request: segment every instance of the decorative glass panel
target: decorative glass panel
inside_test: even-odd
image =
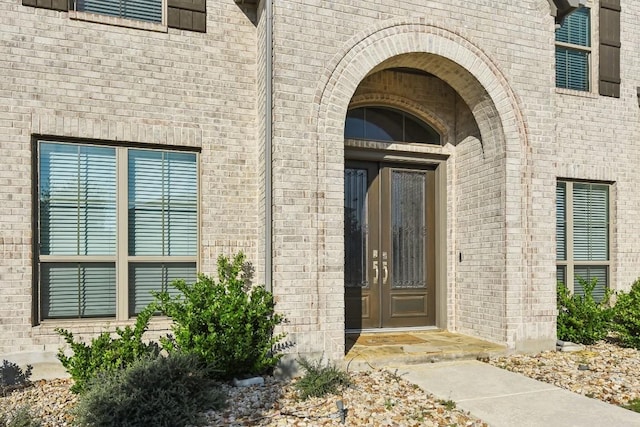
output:
[[[366,169],[354,169],[346,168],[345,173],[345,198],[344,202],[345,228],[345,285],[353,287],[366,287],[370,284],[366,281],[367,270],[367,211],[366,207],[368,179]]]
[[[137,314],[153,300],[152,291],[167,291],[171,295],[175,295],[179,292],[170,284],[175,280],[182,279],[190,284],[195,282],[197,278],[196,267],[196,263],[131,263],[129,267],[129,315]]]
[[[158,23],[162,23],[162,0],[76,0],[76,10],[85,12],[131,19]]]
[[[42,309],[42,318],[100,317],[115,316],[116,285],[115,272],[115,265],[111,263],[45,263],[41,265]]]
[[[97,147],[73,144],[40,143],[40,166],[39,164],[40,184],[40,242],[42,255],[115,255],[116,235],[116,179],[115,152],[114,148]]]
[[[196,256],[197,246],[197,167],[195,154],[139,150],[129,150],[128,178],[129,182],[129,255]]]
[[[424,172],[403,171],[393,170],[391,174],[391,195],[392,211],[391,215],[392,251],[392,267],[391,284],[392,288],[421,288],[426,286],[425,275],[425,238],[426,234],[425,213],[425,182],[426,178]]]
[[[557,260],[566,260],[566,183],[560,182],[557,184],[556,207],[556,232],[557,254]]]
[[[608,260],[608,187],[604,185],[584,184],[574,183],[573,188],[573,217],[574,225],[573,229],[574,237],[573,247],[575,260]]]
[[[584,290],[579,280],[580,277],[590,283],[595,278],[597,281],[596,286],[593,292],[594,299],[598,302],[604,298],[605,292],[608,286],[608,270],[606,266],[575,266],[574,275],[575,273],[574,284],[574,293],[577,295],[584,295]]]
[[[440,135],[430,126],[413,115],[394,109],[382,107],[360,107],[348,111],[345,126],[345,138],[354,139],[396,142],[410,142],[434,144],[440,144]]]

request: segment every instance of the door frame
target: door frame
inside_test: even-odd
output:
[[[435,169],[435,274],[435,326],[440,329],[449,329],[452,318],[449,313],[447,301],[451,292],[447,284],[448,263],[447,256],[448,252],[447,235],[448,229],[447,212],[448,208],[447,197],[447,165],[448,155],[431,153],[383,150],[362,147],[363,141],[352,141],[361,147],[349,147],[350,140],[345,140],[345,161],[362,161],[403,164],[409,167],[419,165],[429,165]],[[348,332],[381,332],[396,329],[394,328],[374,328],[376,329],[346,330]],[[414,328],[398,328],[402,329],[416,329]],[[428,329],[433,327],[418,328]]]

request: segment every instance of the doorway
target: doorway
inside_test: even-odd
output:
[[[427,165],[415,165],[362,161],[347,161],[345,165],[344,201],[345,217],[345,314],[346,328],[352,330],[434,326],[436,320],[435,273],[435,167]]]

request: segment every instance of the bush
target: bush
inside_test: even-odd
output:
[[[145,356],[149,355],[156,356],[160,353],[157,343],[142,343],[142,336],[147,329],[149,321],[156,309],[151,304],[137,316],[135,327],[116,328],[115,334],[119,337],[113,338],[109,332],[104,332],[92,340],[90,345],[80,342],[76,342],[72,333],[63,329],[55,329],[59,334],[63,336],[73,351],[73,355],[68,357],[64,354],[64,350],[60,349],[57,355],[62,364],[74,380],[74,384],[70,389],[75,393],[80,393],[84,391],[88,381],[101,372],[112,372],[126,367]]]
[[[624,346],[640,349],[640,278],[633,283],[629,293],[622,292],[617,295],[617,300],[613,310],[613,329],[617,332],[619,341]]]
[[[112,426],[166,426],[175,427],[191,425],[201,425],[205,422],[202,412],[211,409],[220,409],[224,404],[224,395],[208,377],[208,373],[203,363],[197,356],[177,353],[164,357],[146,357],[121,370],[111,373],[103,372],[94,379],[86,392],[80,398],[75,410],[76,420],[81,426],[103,427]]]
[[[342,387],[346,387],[350,385],[351,381],[347,372],[341,370],[334,365],[330,363],[323,365],[321,359],[314,363],[304,358],[300,358],[298,362],[306,374],[298,380],[295,385],[301,399],[305,400],[311,397],[321,397],[330,394],[337,393]]]
[[[172,328],[174,336],[161,339],[163,347],[169,352],[180,351],[197,355],[210,364],[215,378],[226,379],[243,374],[262,374],[273,368],[282,355],[275,354],[274,347],[285,335],[274,335],[274,329],[284,319],[274,311],[275,304],[272,294],[259,286],[248,289],[241,274],[245,258],[240,252],[231,261],[222,255],[218,259],[218,281],[201,274],[195,284],[189,285],[182,280],[174,281],[173,286],[181,293],[171,298],[167,292],[155,293],[157,307],[174,321]]]
[[[3,360],[2,366],[0,366],[0,395],[3,396],[15,389],[30,385],[30,378],[32,371],[32,366],[28,365],[24,371],[16,364],[7,360]]]
[[[558,315],[557,320],[557,334],[559,339],[584,344],[591,344],[606,337],[611,328],[612,309],[608,306],[611,293],[608,288],[602,301],[596,302],[593,296],[593,291],[597,283],[595,278],[590,283],[578,277],[578,279],[584,290],[584,295],[571,294],[563,283],[558,283],[557,292]]]
[[[8,414],[0,414],[0,427],[40,427],[41,425],[40,421],[36,420],[31,413],[28,407],[24,406],[20,407],[13,412]]]

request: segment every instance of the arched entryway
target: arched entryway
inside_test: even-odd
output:
[[[522,304],[535,292],[530,273],[528,194],[531,182],[527,133],[516,97],[494,61],[464,36],[433,23],[416,22],[389,22],[355,36],[327,67],[326,77],[318,85],[313,113],[316,118],[317,179],[319,195],[318,220],[321,224],[344,224],[344,173],[346,161],[363,160],[435,167],[436,250],[435,325],[440,328],[461,332],[517,347],[526,342],[549,342],[553,337],[553,319],[549,315],[530,328],[521,320],[534,311]],[[419,148],[378,141],[350,142],[344,138],[347,111],[375,99],[383,100],[377,105],[385,105],[423,117],[437,129],[442,138],[442,145]],[[383,89],[361,96],[358,91],[364,81],[377,73],[403,69],[431,76],[445,84],[454,94],[454,102],[465,107],[453,109],[453,120],[439,108],[423,110],[422,103]],[[344,228],[335,229],[323,228],[318,231],[319,291],[322,299],[326,295],[327,306],[345,314],[345,298],[334,293],[345,285],[344,257],[345,253]],[[345,343],[336,333],[331,342]]]

